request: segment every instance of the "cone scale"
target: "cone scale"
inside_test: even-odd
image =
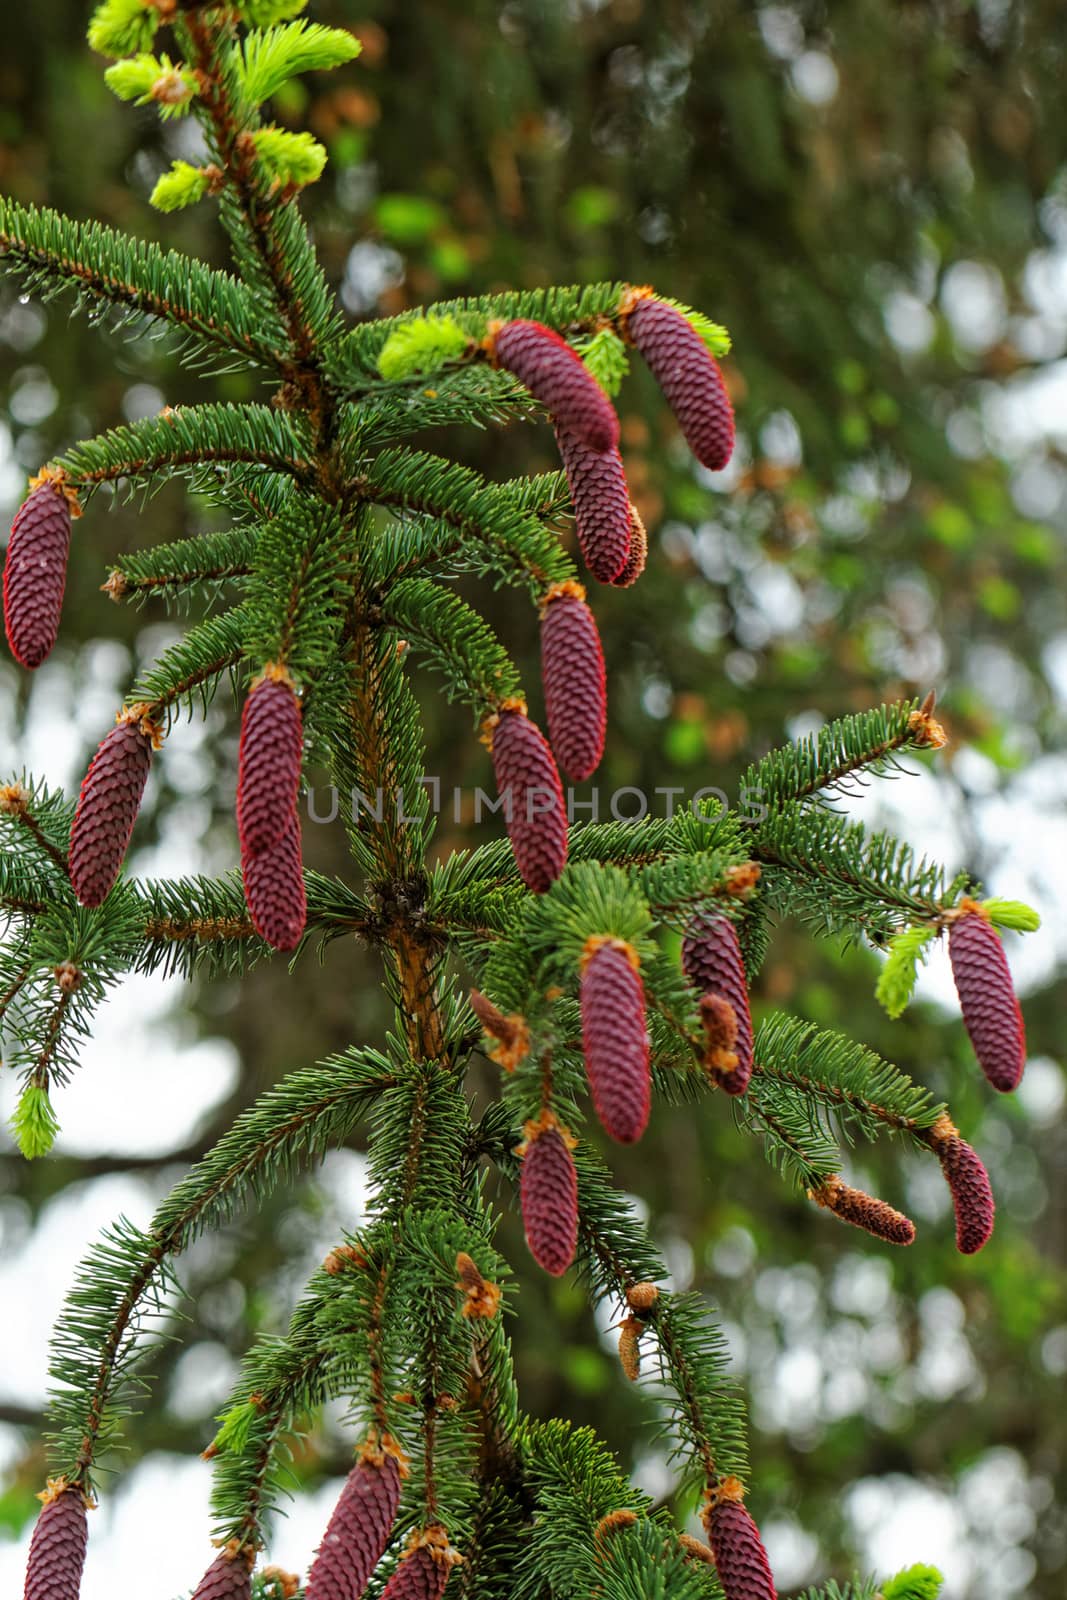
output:
[[[622,459],[617,448],[601,451],[592,449],[583,440],[561,428],[557,428],[556,435],[561,458],[567,477],[575,520],[575,531],[584,562],[594,577],[603,584],[619,584],[630,563],[633,547],[633,515]]]
[[[237,802],[237,821],[242,854],[258,854],[276,845],[287,830],[289,818],[297,803],[301,768],[302,746],[301,712],[291,679],[283,667],[269,666],[250,692],[244,704],[239,752]]]
[[[71,833],[69,864],[71,880],[77,898],[84,906],[97,907],[107,898],[122,868],[150,770],[153,752],[160,739],[159,731],[147,718],[148,707],[140,704],[121,714],[119,723],[102,741],[83,781]]]
[[[565,802],[559,775],[549,744],[518,702],[506,702],[488,730],[498,793],[503,800],[506,824],[519,873],[527,887],[536,893],[544,893],[562,872],[567,856],[567,823]]]
[[[40,1497],[43,1502],[31,1540],[25,1580],[24,1600],[78,1600],[87,1547],[87,1527],[86,1504],[81,1492],[61,1479],[49,1483],[47,1490]]]
[[[594,616],[585,601],[585,591],[580,584],[564,583],[549,589],[542,606],[540,638],[543,686],[550,742],[560,769],[576,782],[590,777],[599,764],[604,748],[606,725],[606,676],[601,644]]]
[[[847,1184],[834,1174],[808,1193],[819,1206],[830,1210],[842,1220],[892,1244],[909,1245],[915,1241],[915,1228],[910,1219],[883,1201]]]
[[[561,1276],[573,1261],[577,1245],[578,1223],[578,1197],[576,1169],[571,1151],[575,1141],[550,1113],[544,1112],[539,1121],[526,1124],[526,1142],[519,1148],[522,1159],[520,1186],[521,1209],[527,1243],[533,1257],[544,1270],[554,1276]]]
[[[441,1600],[452,1568],[462,1559],[450,1546],[444,1528],[434,1527],[414,1535],[408,1550],[392,1574],[382,1594],[382,1600]]]
[[[726,1600],[778,1600],[768,1559],[757,1526],[744,1505],[742,1486],[736,1478],[727,1477],[710,1493],[703,1519],[715,1565]]]
[[[995,1217],[995,1202],[987,1170],[974,1149],[962,1138],[947,1115],[942,1115],[929,1130],[929,1141],[939,1160],[952,1197],[956,1226],[956,1244],[960,1254],[971,1255],[982,1249],[992,1235]]]
[[[36,669],[50,653],[57,638],[64,595],[71,534],[71,505],[58,482],[49,477],[37,484],[17,512],[13,522],[5,560],[3,584],[5,632],[13,655],[25,668]]]
[[[643,521],[635,506],[630,504],[629,548],[626,562],[620,572],[610,580],[613,587],[627,588],[633,585],[644,572],[648,554],[648,535]]]
[[[231,1542],[219,1554],[208,1568],[193,1594],[192,1600],[251,1600],[251,1563],[250,1552],[237,1547],[235,1542]]]
[[[242,856],[242,873],[246,900],[253,924],[262,938],[278,951],[294,950],[302,937],[306,921],[306,894],[303,876],[300,831],[297,815],[294,809],[290,814],[287,829],[275,846],[257,855]]]
[[[619,422],[610,400],[574,350],[554,331],[535,321],[517,320],[492,326],[487,345],[492,363],[507,369],[544,405],[557,425],[571,433],[594,451],[608,451],[618,446]]]
[[[361,1451],[359,1460],[349,1473],[313,1563],[308,1579],[307,1600],[359,1600],[388,1543],[399,1506],[405,1462],[398,1448],[387,1438],[381,1447],[373,1434]]]
[[[961,914],[950,923],[948,944],[951,966],[961,1006],[963,1020],[982,1071],[993,1088],[1004,1094],[1016,1089],[1021,1079],[1026,1061],[1025,1028],[1000,937],[977,902],[965,900],[960,903]]]
[[[598,1118],[608,1134],[621,1143],[631,1143],[640,1138],[647,1124],[651,1100],[650,1053],[643,988],[635,952],[621,940],[593,938],[585,946],[580,991],[583,1050],[588,1080]]]

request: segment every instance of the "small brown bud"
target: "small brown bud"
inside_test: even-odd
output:
[[[457,1287],[464,1290],[466,1298],[461,1312],[465,1318],[480,1319],[492,1318],[498,1309],[502,1291],[498,1285],[485,1279],[471,1256],[465,1252],[458,1252],[455,1265],[460,1278]]]
[[[603,1516],[594,1529],[594,1542],[598,1550],[602,1552],[607,1541],[623,1529],[634,1526],[638,1520],[637,1513],[628,1508],[619,1508]]]
[[[652,1309],[658,1301],[660,1291],[656,1284],[648,1281],[644,1281],[632,1285],[627,1289],[625,1295],[626,1301],[630,1308],[639,1315],[643,1315]]]
[[[678,1541],[683,1551],[688,1558],[701,1563],[714,1566],[714,1557],[710,1547],[698,1539],[686,1533],[678,1535]]]
[[[636,1382],[640,1372],[640,1338],[646,1327],[642,1319],[632,1315],[626,1317],[620,1325],[618,1346],[620,1362],[625,1376],[632,1382]]]
[[[349,1244],[343,1244],[332,1248],[322,1263],[323,1270],[331,1275],[336,1275],[350,1267],[359,1270],[367,1266],[367,1257],[360,1247]]]
[[[519,1014],[504,1016],[491,1001],[478,991],[471,989],[469,997],[471,1006],[482,1025],[484,1031],[497,1040],[498,1044],[488,1052],[490,1058],[510,1073],[529,1053],[530,1040],[529,1032],[525,1019]]]

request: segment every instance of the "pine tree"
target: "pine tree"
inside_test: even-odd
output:
[[[145,1376],[141,1357],[191,1242],[368,1124],[374,1199],[370,1223],[331,1252],[293,1312],[287,1336],[254,1344],[212,1444],[216,1556],[206,1536],[201,1593],[293,1592],[295,1578],[255,1564],[266,1547],[287,1444],[318,1405],[340,1395],[350,1404],[357,1461],[310,1581],[323,1600],[352,1600],[373,1569],[373,1593],[524,1597],[716,1596],[773,1593],[751,1500],[743,1412],[714,1316],[698,1297],[671,1293],[657,1248],[603,1167],[588,1088],[617,1137],[639,1138],[650,1094],[737,1106],[738,1137],[754,1136],[790,1184],[885,1242],[911,1239],[908,1219],[842,1178],[847,1143],[884,1137],[942,1164],[963,1217],[961,1249],[980,1249],[993,1225],[980,1161],[925,1089],[859,1043],[776,1014],[752,1037],[750,1075],[728,1081],[740,1041],[749,1068],[747,997],[778,913],[806,917],[815,933],[890,947],[878,992],[892,1015],[904,1009],[927,944],[969,920],[996,972],[1015,1073],[1024,1046],[995,927],[1031,928],[1034,918],[824,806],[838,787],[944,742],[929,702],[882,705],[769,755],[746,775],[765,812],[754,824],[709,804],[631,823],[567,825],[557,767],[587,769],[599,755],[604,693],[595,623],[555,526],[568,501],[594,578],[626,586],[639,575],[648,547],[628,500],[611,396],[627,371],[630,345],[647,357],[689,441],[715,466],[732,448],[734,422],[716,360],[729,346],[723,329],[645,288],[609,283],[462,299],[346,329],[296,203],[326,161],[314,139],[273,125],[262,108],[294,75],[351,61],[355,39],[301,18],[305,0],[103,0],[88,32],[116,95],[201,121],[210,157],[201,167],[177,160],[153,192],[163,212],[214,199],[233,248],[234,276],[95,225],[0,200],[0,259],[29,293],[71,296],[94,317],[168,330],[206,372],[242,368],[262,382],[270,403],[188,406],[84,441],[42,469],[9,545],[4,617],[15,654],[31,670],[51,647],[59,619],[72,516],[82,516],[68,559],[85,561],[97,487],[184,478],[216,495],[229,529],[133,553],[106,580],[114,599],[228,594],[134,684],[74,803],[23,776],[0,788],[0,902],[9,930],[0,962],[0,1019],[24,1084],[13,1127],[27,1158],[44,1155],[58,1130],[53,1095],[69,1079],[98,1002],[131,971],[237,973],[271,954],[358,933],[378,950],[397,1025],[386,1041],[295,1070],[249,1109],[173,1190],[144,1231],[120,1220],[85,1259],[54,1334],[52,1480],[32,1553],[26,1600],[74,1600],[81,1568],[84,1511]],[[625,1373],[657,1379],[680,1473],[704,1490],[709,1544],[679,1534],[629,1482],[591,1431],[522,1412],[503,1319],[513,1308],[478,1165],[486,1159],[514,1186],[536,1257],[554,1274],[574,1263],[592,1298],[619,1307]],[[241,873],[143,882],[121,871],[154,753],[231,673],[245,690],[240,803]],[[419,661],[440,675],[492,752],[510,837],[428,864],[434,825],[411,675]],[[493,483],[410,442],[441,423],[494,424],[545,417],[562,447],[558,477]],[[546,643],[549,741],[529,716],[515,664],[484,618],[449,585],[457,575],[509,584],[571,631]],[[313,747],[341,792],[375,798],[351,828],[351,883],[302,871],[298,767]],[[729,933],[729,983],[668,955],[696,927]],[[474,1123],[464,1074],[479,1049],[503,1068],[501,1101]]]

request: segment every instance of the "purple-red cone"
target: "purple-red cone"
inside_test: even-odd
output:
[[[620,940],[594,938],[588,941],[583,955],[580,1000],[584,1061],[596,1112],[607,1133],[622,1144],[638,1140],[647,1125],[651,1099],[650,1048],[645,1011],[644,991],[633,949]]]
[[[237,1548],[236,1541],[232,1541],[219,1554],[209,1567],[193,1594],[192,1600],[251,1600],[251,1567],[249,1551]]]
[[[48,479],[33,489],[15,515],[7,548],[3,580],[5,630],[12,653],[24,667],[37,668],[51,652],[57,638],[65,586],[71,531],[71,508],[67,498],[55,481]]]
[[[491,328],[488,345],[491,358],[496,365],[509,369],[546,408],[557,425],[578,438],[595,451],[606,451],[618,446],[619,422],[612,403],[580,358],[559,334],[535,321],[517,320]]]
[[[682,946],[682,964],[687,977],[701,995],[715,994],[726,1000],[733,1011],[737,1030],[732,1049],[736,1054],[737,1064],[728,1072],[718,1071],[712,1063],[708,1067],[709,1073],[727,1093],[738,1095],[746,1091],[751,1077],[753,1060],[753,1033],[743,960],[735,928],[730,919],[719,913],[701,913],[690,925]]]
[[[297,812],[292,809],[285,832],[274,846],[256,855],[243,853],[241,864],[246,901],[255,929],[264,940],[277,950],[286,951],[294,949],[302,936],[306,921],[306,896],[302,866],[301,837]]]
[[[741,1486],[737,1478],[725,1478],[713,1492],[702,1516],[718,1575],[726,1600],[778,1600],[769,1562],[757,1526],[743,1503]]]
[[[452,1567],[463,1559],[450,1545],[444,1529],[436,1526],[415,1534],[407,1551],[392,1574],[382,1594],[381,1600],[439,1600],[444,1592]]]
[[[1001,939],[977,902],[965,900],[960,902],[963,913],[952,921],[949,931],[949,955],[964,1022],[981,1068],[992,1087],[1003,1094],[1015,1090],[1022,1076],[1026,1059],[1025,1029]]]
[[[573,780],[584,780],[593,774],[603,754],[606,724],[606,681],[604,661],[596,623],[580,584],[564,583],[553,586],[546,595],[541,612],[541,664],[548,727],[552,750],[561,769]]]
[[[995,1213],[995,1203],[987,1170],[974,1149],[962,1139],[948,1116],[943,1116],[930,1128],[930,1142],[938,1157],[952,1196],[956,1225],[956,1241],[959,1252],[966,1255],[974,1254],[987,1243],[993,1232]]]
[[[599,583],[613,584],[620,580],[629,563],[632,547],[632,511],[622,458],[617,448],[601,451],[592,448],[577,436],[557,427],[556,436],[561,458],[568,481],[575,520],[575,531],[584,562]]]
[[[310,1571],[307,1589],[307,1600],[360,1600],[368,1581],[388,1545],[399,1504],[404,1463],[398,1448],[388,1439],[380,1447],[376,1434],[372,1434],[347,1478]]]
[[[567,858],[567,826],[566,807],[558,770],[551,750],[539,728],[528,717],[520,702],[507,702],[491,726],[491,753],[498,792],[504,803],[504,814],[519,874],[528,888],[537,893],[544,893],[561,874]]]
[[[630,510],[629,551],[626,563],[620,572],[610,580],[613,587],[626,588],[632,586],[643,573],[647,562],[648,550],[648,538],[644,523],[636,507],[631,503]]]
[[[120,722],[102,741],[82,783],[71,833],[69,864],[71,881],[77,898],[84,906],[97,907],[107,898],[121,870],[143,795],[159,733],[147,717],[148,707],[140,704],[122,713]]]
[[[735,426],[732,406],[717,363],[686,316],[676,308],[638,290],[623,311],[625,330],[653,373],[696,458],[710,470],[721,470],[729,462],[735,442]]]
[[[520,1199],[527,1244],[534,1258],[542,1268],[554,1276],[561,1276],[573,1261],[577,1244],[578,1222],[578,1196],[576,1171],[572,1153],[573,1139],[548,1111],[538,1121],[525,1124],[526,1142],[519,1148],[522,1155]]]
[[[242,854],[259,854],[276,844],[285,832],[298,798],[302,751],[302,712],[287,670],[270,665],[249,693],[243,708],[238,768],[237,819]]]
[[[24,1600],[78,1600],[87,1547],[87,1522],[85,1501],[80,1491],[70,1487],[61,1479],[50,1482],[46,1492],[41,1496],[44,1503],[32,1535],[25,1579]]]
[[[817,1187],[808,1192],[818,1205],[830,1210],[842,1220],[890,1243],[909,1246],[915,1240],[915,1226],[907,1216],[897,1211],[887,1203],[845,1183],[838,1175],[833,1174]]]

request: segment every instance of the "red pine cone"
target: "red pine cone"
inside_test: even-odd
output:
[[[1015,1090],[1022,1076],[1026,1059],[1025,1029],[1001,939],[985,915],[977,910],[967,910],[949,925],[949,955],[964,1022],[981,1068],[992,1087],[1003,1094]]]
[[[548,411],[557,425],[576,435],[593,450],[606,451],[618,446],[619,422],[612,403],[575,351],[556,332],[535,321],[516,320],[497,328],[492,338],[492,356],[496,363],[511,371]]]
[[[597,1115],[609,1135],[624,1144],[638,1140],[648,1123],[651,1093],[649,1040],[646,1022],[643,985],[629,948],[613,941],[589,943],[593,946],[585,960],[580,989],[583,1048],[586,1070]]]
[[[294,949],[299,942],[306,922],[306,897],[302,866],[301,837],[297,815],[294,809],[285,833],[275,846],[255,856],[243,855],[242,870],[246,902],[256,931],[277,950],[286,951]]]
[[[38,668],[51,651],[57,637],[65,585],[71,533],[71,509],[64,493],[51,482],[43,482],[29,494],[14,518],[7,550],[3,580],[5,631],[13,655],[25,668]]]
[[[24,1589],[24,1600],[78,1600],[87,1547],[87,1526],[86,1507],[80,1491],[63,1486],[61,1479],[56,1485],[50,1484],[31,1539]]]
[[[648,550],[648,537],[644,523],[636,507],[631,504],[630,508],[629,553],[626,563],[618,575],[611,579],[612,586],[626,588],[632,586],[643,573],[647,562]]]
[[[251,1569],[245,1553],[237,1550],[231,1545],[222,1550],[203,1576],[193,1595],[191,1600],[251,1600]]]
[[[430,1529],[418,1536],[420,1542],[414,1543],[397,1566],[382,1593],[381,1600],[440,1600],[446,1587],[451,1569],[461,1558],[450,1547],[443,1529]]]
[[[718,1575],[726,1600],[778,1600],[768,1558],[757,1527],[740,1497],[740,1486],[735,1479],[728,1479],[719,1488],[718,1495],[706,1511],[703,1518]]]
[[[507,706],[500,714],[492,733],[492,757],[498,792],[503,799],[507,829],[520,875],[529,889],[543,894],[561,874],[567,858],[567,819],[563,791],[552,752],[540,729],[522,711]]]
[[[150,769],[154,745],[154,734],[144,731],[143,707],[136,708],[103,739],[83,780],[71,832],[69,866],[74,893],[84,906],[99,906],[110,892],[122,867]]]
[[[952,1134],[937,1141],[935,1148],[952,1196],[956,1222],[956,1241],[959,1252],[966,1255],[974,1254],[984,1246],[992,1235],[995,1215],[995,1203],[987,1170],[974,1149],[953,1129]]]
[[[915,1228],[910,1219],[883,1201],[847,1184],[838,1175],[832,1175],[818,1188],[810,1191],[812,1197],[819,1205],[829,1209],[842,1220],[890,1243],[909,1246],[915,1240]]]
[[[554,1276],[562,1276],[573,1260],[577,1245],[578,1215],[577,1177],[568,1133],[547,1114],[539,1123],[526,1125],[527,1141],[523,1148],[520,1189],[521,1207],[527,1243],[534,1258],[542,1268]]]
[[[561,584],[550,590],[541,615],[541,661],[547,720],[552,749],[560,767],[571,779],[582,780],[592,776],[603,754],[606,723],[606,681],[604,661],[596,623],[579,584]]]
[[[312,1566],[307,1585],[307,1600],[359,1600],[389,1541],[401,1494],[401,1464],[393,1454],[374,1451],[369,1447],[349,1473]]]
[[[627,331],[655,377],[690,446],[699,461],[711,470],[721,470],[729,462],[735,442],[735,426],[732,406],[717,363],[685,315],[675,308],[648,295],[639,299],[627,316]]]
[[[285,669],[267,669],[267,674],[254,685],[244,704],[239,752],[239,774],[237,794],[237,818],[242,854],[258,854],[276,844],[284,833],[297,801],[302,758],[302,727],[301,708]]]
[[[683,968],[691,983],[703,994],[715,994],[727,1001],[734,1013],[737,1028],[736,1039],[731,1047],[737,1057],[737,1065],[729,1072],[718,1072],[712,1063],[708,1066],[709,1073],[726,1093],[740,1095],[746,1091],[751,1077],[753,1060],[753,1033],[744,965],[736,930],[730,919],[719,913],[703,913],[694,919],[683,942],[682,953]]]
[[[574,434],[557,427],[556,436],[561,458],[568,480],[575,519],[575,530],[584,561],[595,578],[603,584],[619,581],[629,564],[632,545],[632,512],[622,459],[616,447],[603,451],[593,449]]]

